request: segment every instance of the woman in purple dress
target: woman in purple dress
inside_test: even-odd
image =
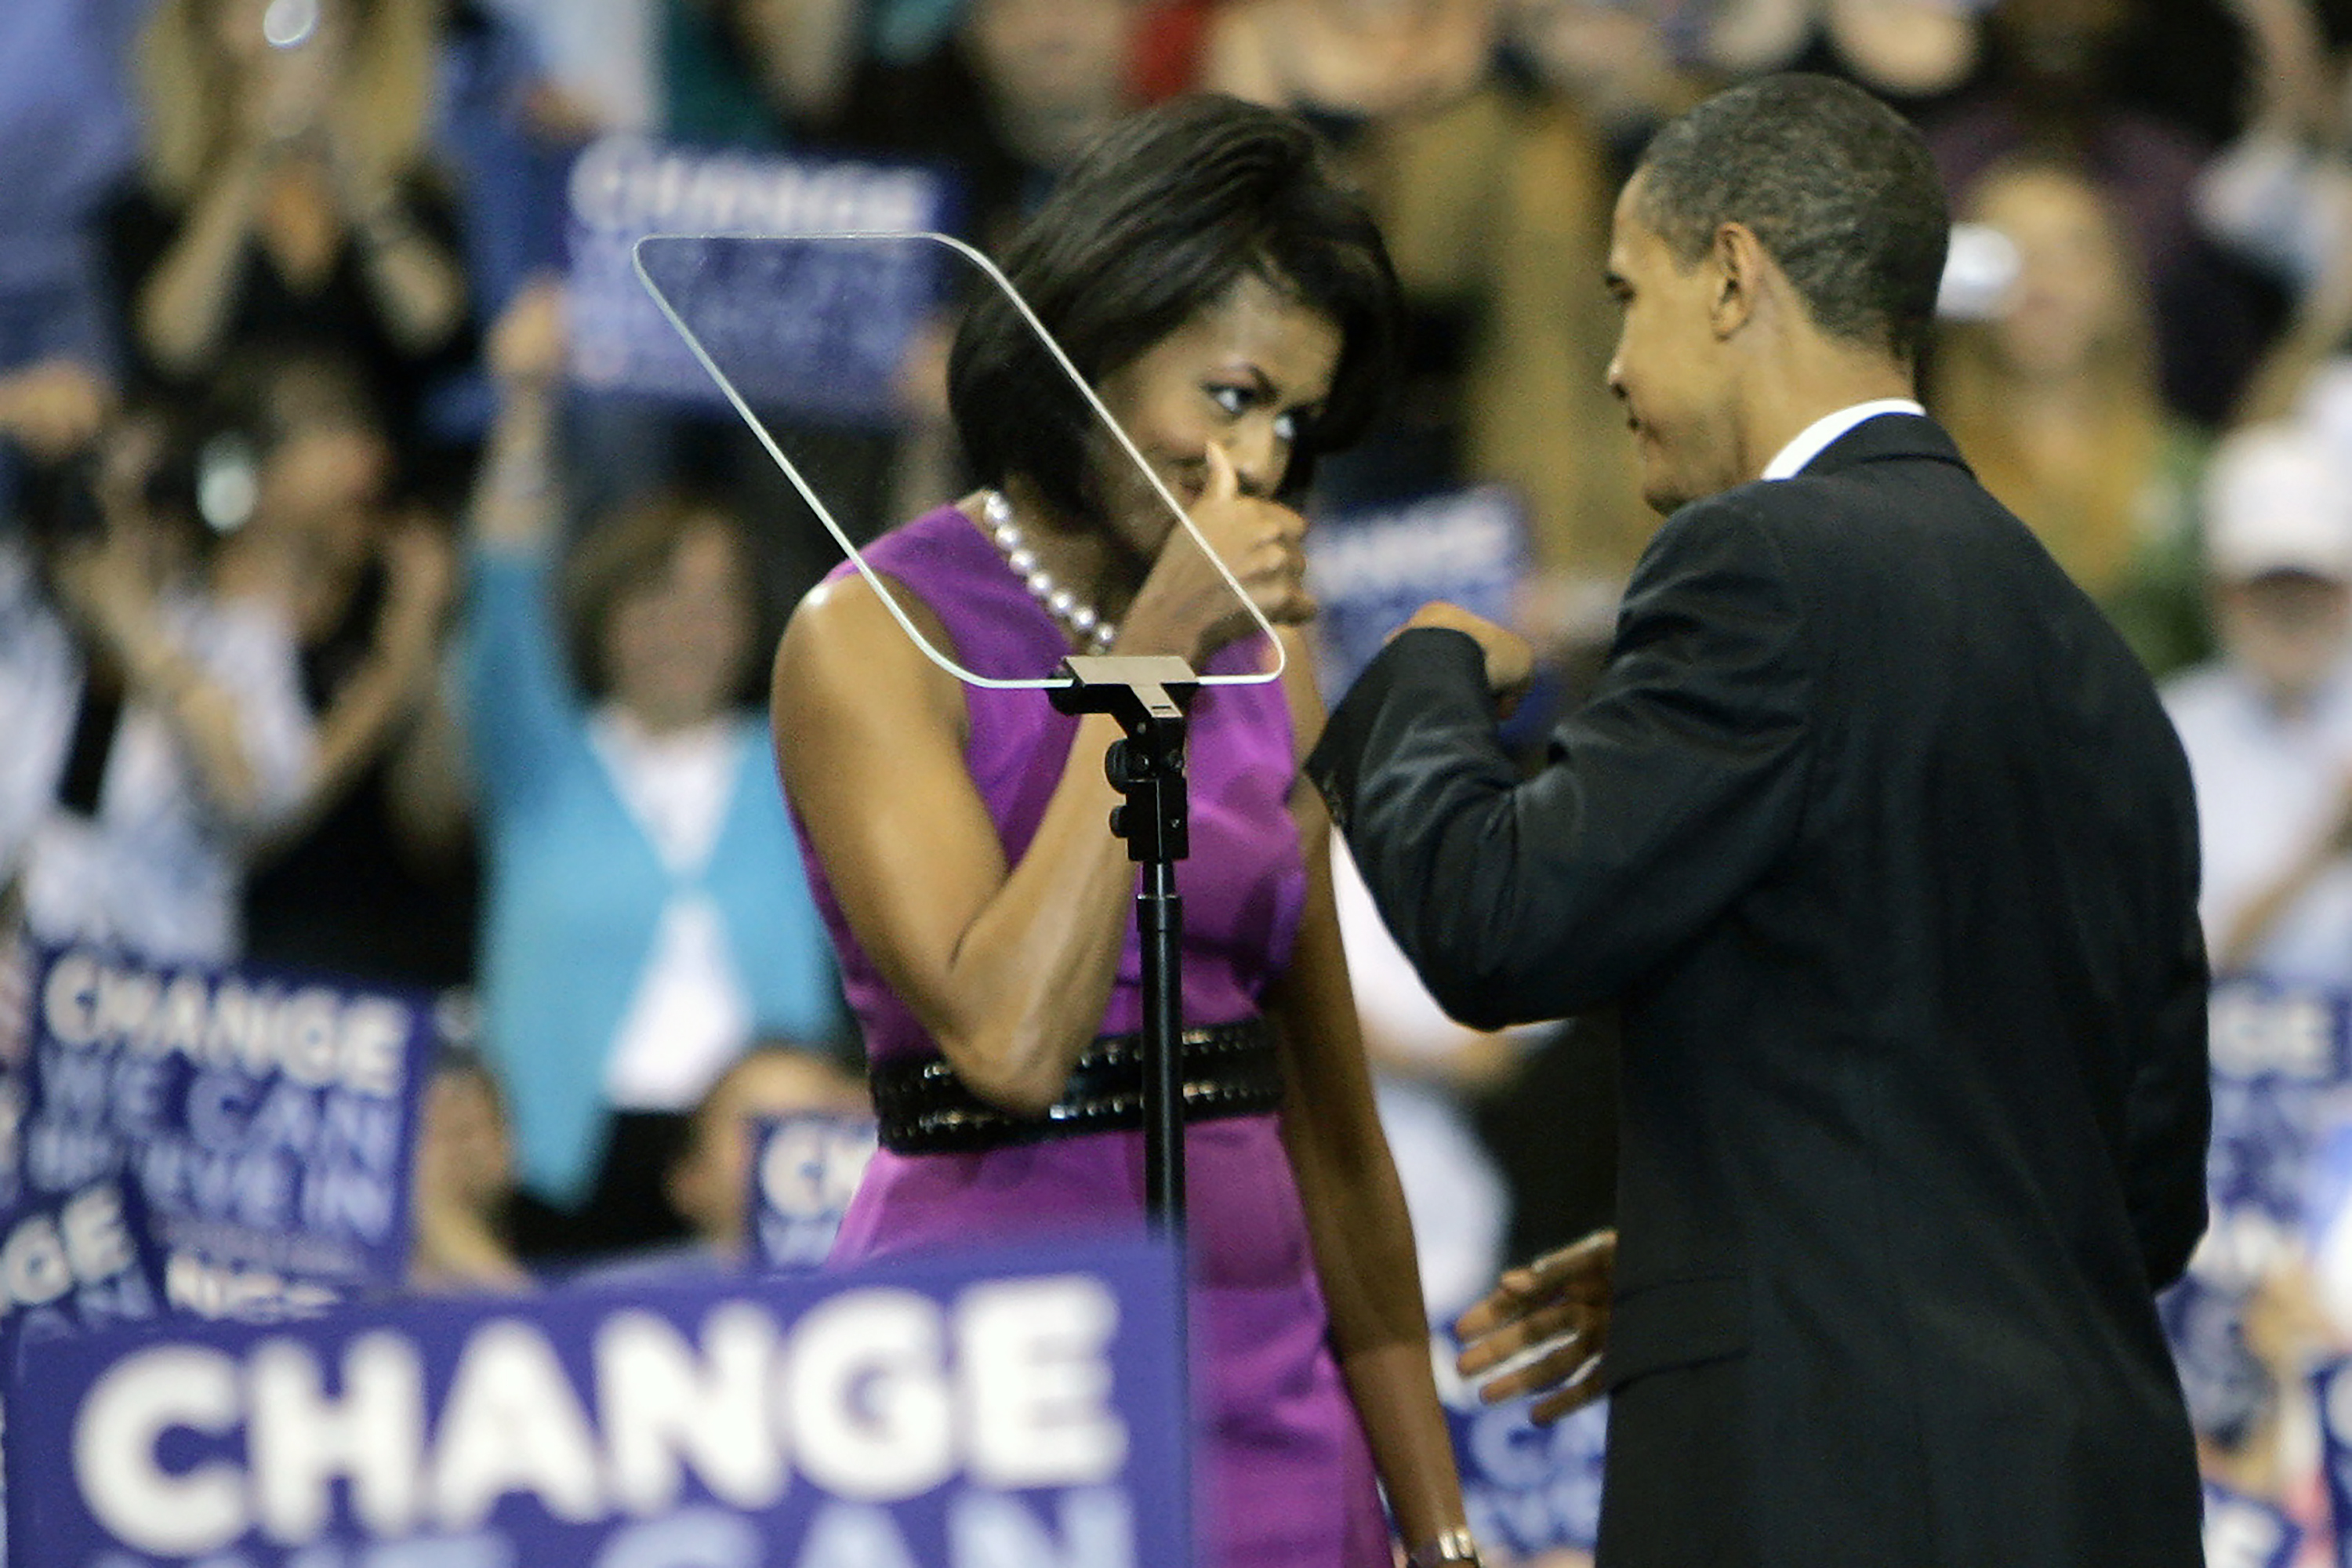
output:
[[[1122,123],[1075,168],[1008,251],[1006,272],[1281,637],[1286,664],[1280,682],[1203,688],[1190,714],[1191,857],[1181,864],[1188,1218],[1203,1561],[1233,1568],[1387,1568],[1392,1558],[1377,1480],[1416,1565],[1475,1562],[1431,1367],[1408,1219],[1374,1110],[1335,921],[1322,808],[1296,773],[1322,719],[1304,643],[1303,520],[1288,504],[1311,458],[1359,429],[1387,367],[1395,287],[1379,237],[1355,199],[1330,183],[1309,132],[1293,118],[1223,98],[1180,99]],[[843,570],[802,603],[776,660],[774,730],[811,875],[866,1044],[884,1137],[833,1253],[836,1263],[1139,1226],[1144,1194],[1133,1036],[1142,1017],[1132,864],[1104,822],[1119,797],[1103,777],[1114,721],[1058,714],[1041,690],[965,689],[915,650],[866,580]],[[961,321],[949,367],[950,409],[982,490],[888,533],[866,552],[932,643],[980,672],[1044,675],[1074,650],[1180,656],[1210,673],[1272,669],[1276,653],[1195,544],[1084,416],[1014,310],[992,291]]]

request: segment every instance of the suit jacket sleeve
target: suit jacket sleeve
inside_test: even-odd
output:
[[[2207,1152],[2211,1116],[2208,1030],[2210,980],[2202,933],[2191,889],[2170,958],[2169,972],[2130,1083],[2126,1110],[2125,1190],[2130,1216],[2151,1288],[2160,1289],[2180,1278],[2209,1219]]]
[[[1813,680],[1797,594],[1766,528],[1734,500],[1719,500],[1685,510],[1663,530],[1628,591],[1611,661],[1591,701],[1555,729],[1546,766],[1524,781],[1498,742],[1477,645],[1461,633],[1428,627],[1393,638],[1341,702],[1306,767],[1342,828],[1381,913],[1433,994],[1454,1018],[1481,1028],[1567,1016],[1615,994],[1720,913],[1790,848],[1801,817]]]

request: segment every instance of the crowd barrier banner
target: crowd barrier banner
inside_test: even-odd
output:
[[[918,166],[831,158],[762,156],[674,147],[627,136],[595,142],[575,163],[569,185],[569,288],[566,300],[575,380],[593,390],[652,395],[725,410],[726,400],[636,277],[631,253],[647,235],[829,235],[940,231],[953,218],[952,189],[941,173]],[[897,424],[907,357],[942,304],[943,277],[929,247],[903,247],[883,251],[782,244],[715,247],[705,259],[730,276],[704,279],[696,296],[694,331],[753,404],[785,416],[853,426],[888,427]]]
[[[812,1276],[567,1289],[526,1298],[373,1302],[272,1327],[178,1318],[153,1331],[111,1331],[63,1342],[17,1368],[8,1393],[9,1547],[16,1568],[136,1568],[195,1560],[212,1568],[493,1568],[548,1563],[618,1568],[1177,1568],[1190,1564],[1186,1398],[1176,1349],[1179,1289],[1173,1256],[1145,1242],[1108,1241],[1077,1254],[1010,1253]]]
[[[1483,1405],[1475,1388],[1454,1371],[1460,1346],[1447,1326],[1433,1327],[1431,1350],[1462,1484],[1468,1524],[1481,1545],[1525,1559],[1561,1547],[1590,1552],[1596,1543],[1607,1418],[1605,1400],[1597,1401],[1549,1427],[1536,1425],[1528,1415],[1533,1398]]]
[[[1326,689],[1335,694],[1346,688],[1397,627],[1426,602],[1441,598],[1507,625],[1513,619],[1513,597],[1529,565],[1525,509],[1513,492],[1498,485],[1440,492],[1391,507],[1317,514],[1307,537],[1307,586],[1320,608],[1317,622],[1323,654],[1320,673]]]
[[[752,1255],[761,1268],[788,1271],[814,1268],[824,1262],[877,1142],[877,1124],[872,1118],[813,1112],[754,1120],[747,1209]]]
[[[113,1176],[137,1194],[164,1256],[169,1304],[213,1315],[310,1310],[348,1295],[399,1286],[411,1245],[410,1188],[419,1100],[434,1037],[424,998],[353,985],[341,980],[252,966],[155,965],[96,948],[70,947],[41,952],[34,964],[18,1150],[25,1193],[36,1199],[61,1196]]]

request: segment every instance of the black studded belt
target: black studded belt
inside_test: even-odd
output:
[[[1143,1036],[1101,1036],[1077,1058],[1059,1099],[1039,1115],[1016,1114],[990,1104],[970,1091],[940,1058],[871,1065],[869,1074],[882,1146],[900,1153],[969,1152],[1108,1131],[1141,1128]],[[1186,1121],[1274,1111],[1282,1100],[1282,1074],[1277,1048],[1263,1020],[1255,1017],[1234,1023],[1187,1029],[1181,1034],[1179,1072]]]

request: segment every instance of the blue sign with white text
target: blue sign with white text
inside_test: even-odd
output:
[[[353,1292],[400,1285],[411,1251],[410,1186],[418,1100],[434,1038],[424,999],[289,972],[194,964],[155,965],[100,949],[74,947],[42,954],[31,987],[32,1025],[18,1142],[26,1195],[54,1197],[116,1175],[138,1193],[165,1256],[171,1304],[209,1313],[304,1310]]]
[[[1428,600],[1446,600],[1501,624],[1512,621],[1512,598],[1528,565],[1525,509],[1511,490],[1492,485],[1434,494],[1384,509],[1317,515],[1307,538],[1307,585],[1319,605],[1317,626],[1323,654],[1321,676],[1327,690],[1335,696],[1350,683],[1388,637]]]
[[[1073,1257],[1005,1253],[803,1278],[647,1284],[494,1300],[385,1302],[271,1327],[191,1321],[69,1341],[19,1370],[6,1397],[17,1419],[6,1454],[11,1552],[17,1568],[115,1568],[192,1560],[258,1568],[471,1568],[555,1563],[608,1568],[991,1568],[1013,1563],[1079,1568],[1187,1568],[1191,1528],[1175,1258],[1162,1247],[1121,1241]]]
[[[646,276],[743,397],[762,409],[851,427],[886,428],[896,422],[908,356],[941,303],[950,253],[936,243],[848,243],[839,236],[936,233],[950,222],[950,189],[940,174],[920,167],[833,158],[782,157],[698,151],[617,136],[593,144],[574,164],[570,185],[568,315],[574,379],[590,387],[724,406],[725,397],[637,277],[636,244],[650,236],[673,237],[646,250]]]
[[[877,1125],[872,1118],[813,1112],[754,1120],[748,1214],[752,1255],[760,1268],[779,1270],[811,1269],[824,1263],[877,1142]]]

